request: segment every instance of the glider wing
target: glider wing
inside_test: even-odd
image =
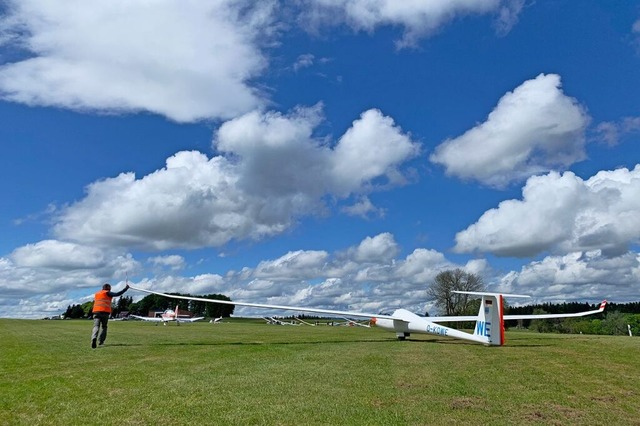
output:
[[[366,318],[397,319],[393,316],[359,312],[344,311],[324,309],[308,307],[301,307],[278,305],[262,304],[221,300],[193,297],[166,294],[144,289],[130,285],[132,289],[169,298],[200,301],[205,302],[240,306],[260,308],[297,311],[318,313],[323,314],[334,315],[343,317],[348,316],[364,317]]]

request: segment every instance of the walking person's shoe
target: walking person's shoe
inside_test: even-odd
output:
[[[94,350],[96,347],[96,339],[94,339],[96,338],[92,339],[91,344],[91,346]]]

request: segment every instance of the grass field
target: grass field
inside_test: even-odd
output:
[[[626,337],[559,335],[507,331],[507,346],[493,347],[425,336],[412,336],[412,340],[396,341],[393,332],[355,327],[287,327],[234,319],[222,324],[198,323],[167,327],[140,322],[111,322],[106,347],[91,350],[89,340],[92,322],[81,321],[0,320],[0,425],[60,425],[93,424],[143,425],[170,423],[177,425],[502,425],[550,424],[555,425],[640,425],[640,339]]]

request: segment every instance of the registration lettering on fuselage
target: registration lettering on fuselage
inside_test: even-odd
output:
[[[435,325],[427,325],[425,330],[429,333],[447,336],[448,332],[447,328]]]

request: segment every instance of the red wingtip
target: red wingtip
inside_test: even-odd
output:
[[[604,300],[601,302],[600,309],[601,311],[604,310],[607,302],[608,301]]]

